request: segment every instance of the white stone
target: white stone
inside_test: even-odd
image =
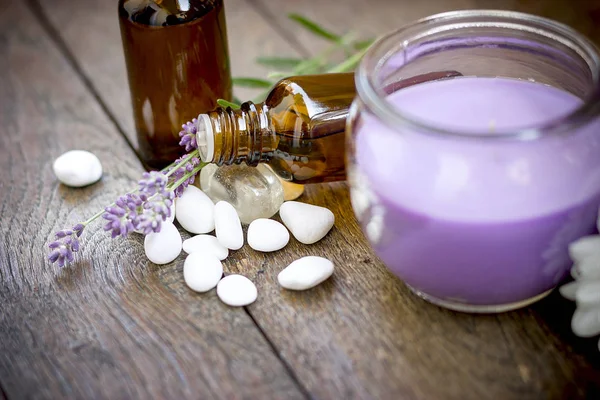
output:
[[[282,221],[296,239],[303,244],[313,244],[320,240],[330,231],[334,224],[334,215],[329,209],[322,207],[294,201],[287,201],[281,206],[279,213]]]
[[[286,246],[289,241],[290,237],[288,230],[280,223],[274,220],[261,218],[253,221],[248,227],[247,238],[248,244],[255,250],[263,252],[270,252],[279,250]]]
[[[334,266],[332,262],[326,258],[315,256],[306,256],[294,261],[278,274],[278,281],[281,286],[287,289],[296,290],[305,290],[316,286],[326,280],[333,274]]]
[[[575,301],[576,297],[576,293],[579,287],[579,283],[576,281],[572,281],[559,287],[559,293],[568,300]]]
[[[190,254],[198,252],[212,254],[220,260],[225,260],[228,256],[229,250],[221,244],[215,236],[206,234],[199,234],[183,241],[183,249],[186,253]]]
[[[217,286],[217,295],[222,302],[230,306],[245,306],[254,302],[257,298],[257,288],[249,279],[241,275],[233,274],[235,275],[229,275],[220,280]]]
[[[156,264],[166,264],[176,259],[182,250],[182,239],[180,234],[176,227],[171,223],[165,222],[162,223],[160,232],[154,232],[145,236],[144,245],[145,254],[150,261]]]
[[[596,257],[600,258],[600,235],[589,235],[581,238],[571,243],[568,248],[570,256],[573,262],[578,263],[582,262],[590,257]]]
[[[220,201],[214,206],[215,214],[215,231],[218,241],[225,247],[232,250],[238,250],[243,246],[244,242],[243,232],[241,222],[235,209],[232,205],[224,201]]]
[[[208,233],[215,229],[214,205],[210,198],[197,187],[190,185],[184,191],[182,195],[176,200],[176,219],[185,230],[191,233],[196,234]]]
[[[206,292],[216,287],[223,274],[223,267],[221,261],[211,253],[196,252],[188,255],[184,263],[183,272],[184,280],[188,287],[197,292]]]
[[[575,294],[576,299],[578,306],[595,306],[600,307],[600,280],[582,280],[579,284]]]
[[[53,164],[53,171],[58,180],[65,185],[73,187],[81,187],[89,185],[97,181],[101,178],[103,171],[101,163],[97,156],[90,152],[82,150],[72,150],[64,153],[55,160]]]
[[[174,223],[176,215],[176,203],[177,199],[173,199],[172,206],[171,204],[170,211],[170,216],[165,220],[171,223]]]
[[[223,166],[219,167],[209,164],[202,169],[200,175],[200,182],[202,189],[214,202],[225,201],[229,203],[235,208],[242,223],[247,224],[258,218],[269,218],[276,214],[284,199],[284,192],[282,184],[273,171],[263,164],[253,167],[244,164]]]
[[[574,334],[580,337],[591,337],[600,333],[600,307],[578,307],[573,316],[571,323],[571,327]]]

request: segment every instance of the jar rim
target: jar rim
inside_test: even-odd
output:
[[[393,129],[399,126],[408,126],[428,133],[468,139],[534,140],[553,134],[558,134],[572,130],[574,126],[579,126],[600,115],[600,55],[597,47],[587,38],[569,26],[550,19],[521,12],[498,10],[460,10],[431,15],[399,28],[379,38],[365,53],[356,71],[355,80],[358,97],[367,109]],[[386,99],[387,95],[376,81],[377,74],[388,59],[397,53],[396,47],[399,39],[409,31],[421,28],[421,38],[428,36],[425,30],[430,24],[444,24],[447,30],[453,29],[452,26],[458,24],[465,26],[467,18],[471,20],[474,28],[508,28],[520,27],[526,31],[533,32],[567,46],[576,52],[586,63],[590,70],[594,88],[578,107],[561,117],[535,126],[514,130],[492,133],[488,131],[466,132],[455,129],[447,129],[416,118],[395,108]],[[403,46],[407,44],[408,40],[402,40]],[[439,27],[434,33],[440,32]]]

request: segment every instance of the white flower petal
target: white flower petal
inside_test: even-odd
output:
[[[577,263],[582,262],[590,258],[600,259],[600,235],[589,235],[581,238],[573,242],[569,246],[569,255],[573,261],[573,262]]]
[[[600,309],[600,280],[585,280],[580,282],[575,292],[575,296],[578,306],[596,306]]]
[[[571,323],[571,327],[574,334],[580,337],[591,337],[600,333],[600,307],[578,307],[573,316]]]
[[[580,279],[596,279],[600,278],[600,259],[596,258],[588,258],[582,262],[577,265],[577,269],[579,274]]]
[[[579,282],[575,281],[571,282],[561,286],[559,289],[559,293],[568,300],[575,301],[576,297],[576,292],[579,287]]]

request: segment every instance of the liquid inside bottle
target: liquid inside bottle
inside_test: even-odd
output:
[[[178,144],[180,139],[178,135],[182,124],[196,116],[200,112],[206,112],[215,108],[217,98],[230,99],[232,91],[224,9],[222,0],[119,0],[119,18],[124,52],[126,63],[137,138],[137,152],[146,168],[159,169],[169,164],[184,152]]]
[[[249,102],[243,103],[239,110],[217,108],[210,113],[200,114],[197,120],[197,140],[202,161],[225,165],[244,162],[250,165],[268,163],[274,172],[286,181],[304,184],[338,181],[346,179],[345,158],[345,127],[349,109],[356,93],[353,72],[332,74],[297,76],[283,79],[274,86],[264,103],[256,104]],[[385,89],[391,93],[408,86],[432,80],[448,78],[461,75],[454,71],[442,71],[413,77],[395,82]]]

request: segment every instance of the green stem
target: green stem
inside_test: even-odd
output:
[[[178,187],[184,182],[192,176],[198,173],[207,163],[201,163],[197,166],[191,171],[187,173],[181,178],[170,186],[168,188],[169,191],[175,190]]]
[[[180,161],[180,163],[176,164],[174,169],[173,167],[168,173],[164,174],[167,178],[177,171],[180,167],[186,163],[194,157],[199,155],[199,150],[197,149],[188,154],[185,158]],[[176,163],[172,163],[171,165],[167,167],[160,171],[162,172],[166,171],[169,168],[174,164]]]
[[[102,209],[87,220],[81,224],[85,226],[86,226],[93,221],[101,216],[105,211],[105,209]],[[107,207],[110,207],[116,205],[113,202],[112,204]]]

